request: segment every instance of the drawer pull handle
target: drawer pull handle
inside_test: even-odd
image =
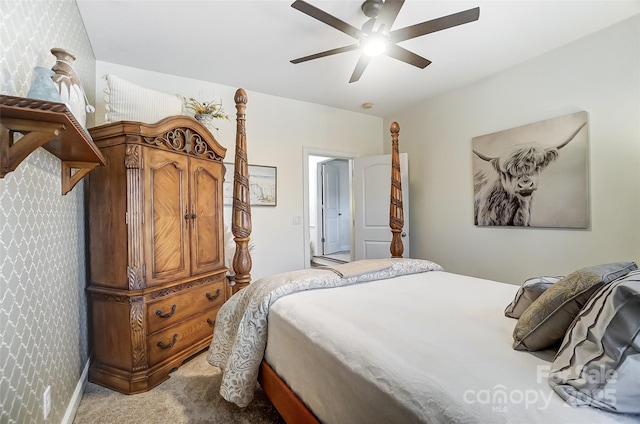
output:
[[[221,292],[218,288],[215,295],[211,295],[210,293],[206,293],[206,296],[209,301],[215,301],[219,297]]]
[[[173,336],[172,342],[166,345],[161,341],[160,340],[157,344],[157,346],[163,349],[168,349],[174,346],[177,341],[179,335],[175,334]]]
[[[206,320],[209,325],[213,327],[215,322],[215,320],[210,319],[212,318],[207,318],[207,320]]]
[[[172,316],[175,313],[177,306],[175,303],[172,307],[170,312],[166,313],[162,313],[162,311],[160,310],[156,310],[155,314],[159,317],[162,318],[168,318]]]

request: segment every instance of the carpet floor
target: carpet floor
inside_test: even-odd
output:
[[[207,350],[184,364],[177,370],[172,373],[169,379],[148,392],[132,395],[125,395],[92,383],[88,383],[75,416],[73,424],[137,424],[160,423],[185,424],[206,424],[210,423],[231,424],[285,424],[283,420],[259,387],[251,404],[243,409],[224,400],[219,393],[221,374],[219,369],[210,365],[206,360]]]

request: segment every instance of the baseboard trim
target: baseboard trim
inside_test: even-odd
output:
[[[61,424],[72,424],[83,395],[85,387],[88,382],[88,374],[90,362],[90,358],[86,364],[80,377],[66,411],[64,416],[61,421]]]

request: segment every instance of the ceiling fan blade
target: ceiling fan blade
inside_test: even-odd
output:
[[[342,47],[329,50],[311,55],[295,59],[290,61],[291,63],[296,64],[311,60],[320,58],[336,54],[352,51],[357,49],[360,47],[359,44],[355,44]]]
[[[479,7],[474,8],[442,17],[403,28],[390,32],[390,39],[395,43],[425,35],[431,33],[467,23],[478,20],[479,16]]]
[[[350,79],[349,82],[350,83],[358,81],[369,63],[371,59],[371,57],[363,54],[362,53],[358,61]]]
[[[432,62],[427,59],[422,57],[408,50],[396,45],[388,45],[385,53],[386,55],[406,63],[410,64],[419,68],[423,69]]]
[[[376,32],[380,31],[381,28],[386,35],[391,31],[391,28],[397,17],[400,10],[404,4],[404,0],[386,0],[376,20]]]
[[[359,39],[365,35],[361,30],[310,4],[302,0],[297,0],[290,6],[326,24],[354,38]]]

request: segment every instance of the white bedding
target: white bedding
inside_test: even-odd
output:
[[[323,269],[311,269],[295,271],[266,277],[253,283],[248,287],[237,293],[221,307],[217,315],[213,338],[207,357],[210,364],[220,368],[223,375],[219,393],[223,398],[240,406],[247,406],[252,399],[256,387],[259,367],[264,355],[267,338],[267,328],[268,316],[271,305],[282,297],[301,291],[325,289],[363,283],[368,281],[393,278],[397,276],[443,269],[438,264],[425,260],[397,258],[393,259],[365,260]]]
[[[639,418],[608,413],[591,408],[572,408],[553,392],[546,379],[554,353],[550,351],[535,353],[516,351],[511,348],[513,330],[516,320],[504,317],[503,310],[513,299],[518,287],[440,271],[436,271],[335,288],[300,292],[281,298],[271,306],[268,318],[268,335],[265,359],[320,420],[327,423],[407,423],[418,422],[441,423],[565,423],[638,422]]]

